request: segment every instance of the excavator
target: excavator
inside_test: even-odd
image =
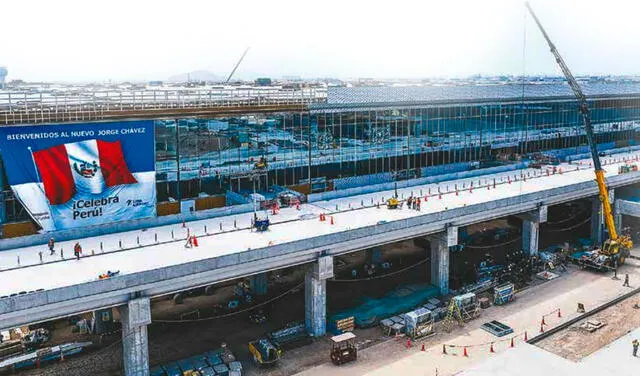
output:
[[[591,116],[586,97],[577,81],[548,35],[528,2],[524,2],[526,7],[540,30],[565,77],[579,104],[579,110],[583,119],[587,139],[594,165],[596,180],[599,191],[599,198],[602,202],[603,214],[609,236],[603,243],[602,247],[589,254],[582,257],[579,263],[584,266],[600,270],[607,270],[614,269],[623,264],[630,254],[630,250],[633,246],[631,238],[627,235],[618,234],[615,224],[605,178],[605,172],[602,167],[596,145],[593,128],[591,121]]]

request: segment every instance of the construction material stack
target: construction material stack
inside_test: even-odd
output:
[[[406,326],[406,334],[413,339],[423,338],[434,333],[434,320],[433,313],[429,310],[425,308],[419,308],[404,315]]]
[[[443,323],[444,327],[446,331],[451,331],[451,330],[456,322],[461,326],[463,326],[465,322],[469,321],[478,317],[480,313],[480,303],[475,293],[467,293],[462,295],[454,296],[450,302],[447,311],[447,315]]]
[[[494,288],[494,305],[503,305],[513,301],[514,297],[515,288],[514,284],[510,283],[505,283]]]

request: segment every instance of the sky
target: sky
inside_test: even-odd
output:
[[[204,69],[226,77],[246,47],[251,48],[237,72],[237,77],[282,76],[353,78],[365,77],[384,78],[461,77],[476,74],[494,75],[507,74],[515,75],[560,74],[541,35],[520,0],[399,0],[387,1],[333,0],[311,1],[289,0],[207,0],[119,0],[97,1],[75,0],[3,0],[0,6],[0,65],[9,68],[9,78],[36,81],[98,82],[132,80],[137,81],[164,80],[173,75]],[[556,45],[575,74],[640,75],[640,21],[640,0],[531,0],[532,5]]]

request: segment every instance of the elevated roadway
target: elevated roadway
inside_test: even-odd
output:
[[[46,246],[36,246],[0,252],[0,329],[61,317],[80,312],[125,304],[134,296],[152,297],[299,264],[313,262],[322,256],[339,255],[405,239],[443,232],[452,226],[461,226],[532,211],[542,207],[597,195],[597,187],[587,160],[558,166],[554,175],[549,167],[539,170],[531,169],[400,189],[399,194],[405,198],[412,194],[422,196],[421,210],[388,210],[382,203],[394,193],[387,191],[302,205],[300,211],[288,207],[272,218],[274,222],[268,232],[258,233],[249,230],[251,213],[162,227],[79,240],[85,252],[80,260],[73,259],[71,252],[74,241],[58,244],[56,256],[49,256]],[[640,181],[640,171],[618,175],[618,166],[625,163],[624,159],[636,161],[640,153],[615,155],[604,160],[609,184],[613,188],[631,185]],[[187,232],[197,235],[199,247],[185,249],[184,242]],[[98,276],[108,270],[120,270],[120,276],[105,280],[98,280]],[[320,213],[327,213],[327,220],[321,223],[318,218]],[[60,247],[64,253],[64,260],[60,255]],[[44,258],[40,264],[40,251]]]

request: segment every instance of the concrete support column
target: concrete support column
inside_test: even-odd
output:
[[[376,247],[366,250],[366,263],[370,265],[374,264],[378,264],[381,263],[382,259],[382,249],[379,247]]]
[[[602,202],[597,195],[592,201],[591,228],[591,239],[595,244],[600,245],[604,240],[604,235],[606,228],[605,221],[604,223],[603,206]],[[609,199],[611,204],[614,209],[615,207],[615,192],[612,188],[609,191]],[[617,225],[618,230],[621,228]]]
[[[129,301],[128,305],[120,306],[119,310],[122,326],[123,348],[123,359],[125,376],[149,376],[149,370],[148,342],[147,331],[147,325],[151,323],[151,311],[149,298],[139,298]]]
[[[315,337],[323,336],[326,332],[326,279],[333,277],[333,256],[323,256],[318,259],[307,272],[305,276],[305,324],[308,331]]]
[[[251,276],[250,281],[250,285],[252,292],[256,295],[265,295],[268,290],[268,276],[267,272]]]
[[[440,289],[441,294],[447,294],[449,291],[449,263],[450,247],[456,246],[458,243],[458,226],[449,226],[445,232],[431,236],[430,238],[431,266],[431,283]]]
[[[522,227],[522,247],[524,252],[530,256],[537,255],[538,251],[539,243],[539,224],[540,223],[528,220],[523,220]]]
[[[624,229],[623,222],[623,218],[626,214],[631,217],[640,218],[640,202],[618,199],[615,203],[614,218],[618,232],[622,233],[621,229]],[[637,237],[638,229],[630,228],[632,236]]]
[[[616,230],[620,236],[621,233],[622,235],[622,230],[624,229],[623,222],[623,210],[621,210],[620,206],[623,202],[623,200],[616,200],[614,206],[614,219]]]
[[[540,206],[537,210],[519,215],[522,220],[522,249],[530,256],[538,255],[539,241],[539,229],[540,223],[543,223],[547,221],[547,214],[548,206]]]

